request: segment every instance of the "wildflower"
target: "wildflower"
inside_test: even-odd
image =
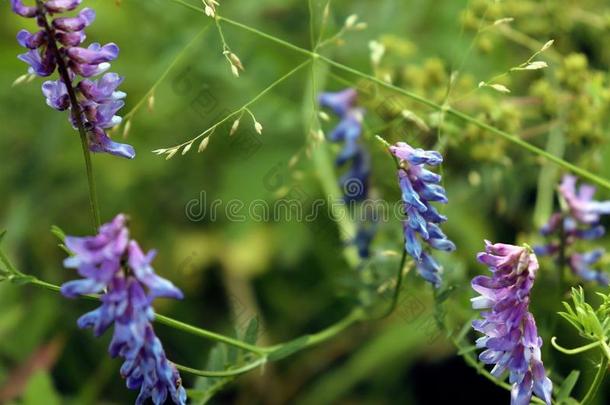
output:
[[[82,279],[68,282],[62,285],[61,293],[70,299],[85,294],[101,294],[101,306],[79,318],[77,323],[80,328],[91,328],[95,336],[101,336],[110,326],[114,325],[113,337],[108,350],[112,357],[120,356],[125,360],[120,370],[129,389],[141,389],[135,404],[144,404],[149,397],[156,405],[163,404],[169,399],[176,404],[186,404],[186,394],[175,366],[168,361],[160,341],[155,335],[152,323],[154,316],[152,301],[158,297],[181,299],[183,295],[172,283],[156,275],[151,265],[155,252],[143,253],[136,241],[130,240],[125,216],[121,214],[108,223],[101,226],[97,235],[88,237],[66,237],[65,244],[75,255],[64,260],[64,267],[77,270]]]
[[[340,185],[344,193],[344,201],[349,202],[356,202],[364,200],[367,196],[370,171],[370,156],[358,142],[362,133],[362,123],[364,115],[364,110],[355,106],[358,92],[351,88],[339,92],[331,93],[322,93],[319,98],[320,105],[329,108],[340,118],[340,122],[330,134],[329,137],[332,142],[343,142],[343,147],[336,160],[336,165],[341,167],[351,163],[350,169],[340,178]]]
[[[405,238],[405,248],[408,254],[416,260],[418,272],[423,278],[438,288],[441,283],[441,267],[436,261],[423,247],[420,239],[425,241],[431,248],[444,251],[453,251],[457,248],[440,229],[439,225],[448,219],[439,213],[431,204],[432,202],[447,203],[447,198],[444,188],[440,186],[441,176],[426,169],[424,165],[437,166],[442,163],[442,156],[437,151],[425,151],[421,149],[415,149],[402,141],[390,147],[390,151],[399,159],[401,167],[398,172],[398,177],[406,219],[403,223]]]
[[[597,189],[594,186],[586,184],[582,184],[579,188],[577,193],[576,188],[577,179],[575,176],[565,175],[559,188],[561,195],[565,200],[569,208],[570,214],[578,221],[584,224],[594,224],[599,222],[601,214],[610,214],[610,201],[599,202],[592,199]]]
[[[55,71],[59,71],[59,80],[43,82],[42,89],[47,103],[50,107],[60,111],[71,110],[70,121],[75,129],[82,127],[87,132],[89,148],[92,152],[103,152],[130,159],[135,157],[135,151],[130,145],[122,144],[112,141],[106,131],[121,123],[121,118],[115,114],[124,106],[125,93],[115,90],[123,79],[113,73],[107,73],[97,81],[87,79],[102,74],[110,68],[110,62],[117,58],[120,49],[113,43],[104,45],[94,43],[85,48],[81,46],[86,38],[84,31],[95,19],[95,11],[89,8],[82,9],[79,14],[73,17],[64,17],[55,15],[76,9],[82,0],[50,0],[43,2],[37,2],[35,6],[25,6],[21,0],[11,0],[12,9],[16,14],[28,18],[36,18],[40,30],[34,33],[22,29],[17,35],[17,42],[28,51],[18,57],[30,66],[28,70],[29,74],[44,77],[51,76]],[[79,80],[79,76],[85,79]]]
[[[593,200],[596,189],[592,185],[584,184],[577,188],[577,177],[569,175],[565,175],[559,187],[559,193],[565,208],[564,212],[557,212],[552,214],[548,222],[541,228],[540,232],[543,236],[550,237],[556,236],[558,240],[551,239],[546,245],[536,247],[535,252],[540,256],[549,256],[557,258],[565,257],[566,263],[574,274],[587,281],[594,281],[602,285],[609,285],[610,281],[608,275],[592,268],[597,263],[604,254],[604,249],[596,249],[591,252],[582,254],[571,249],[571,252],[561,252],[562,249],[568,250],[580,240],[595,240],[601,238],[605,233],[605,227],[599,223],[602,215],[610,214],[610,201],[601,202]]]
[[[511,405],[528,405],[533,394],[551,405],[552,382],[546,375],[541,358],[541,348],[543,341],[538,335],[535,319],[529,311],[530,295],[539,265],[535,254],[527,247],[521,247],[505,244],[492,244],[486,240],[486,250],[476,256],[478,260],[489,267],[493,277],[477,276],[472,281],[472,288],[482,295],[471,300],[474,309],[489,309],[482,313],[483,319],[473,321],[473,328],[486,335],[476,341],[477,348],[487,348],[478,357],[484,364],[494,364],[491,374],[498,378],[508,369],[509,380],[512,385],[511,398]]]
[[[609,285],[610,281],[607,274],[593,269],[592,267],[599,261],[605,252],[603,249],[596,249],[592,251],[584,254],[574,253],[569,257],[569,265],[573,272],[584,280],[595,281],[602,285]]]
[[[349,165],[348,169],[339,179],[340,186],[343,191],[343,199],[347,203],[353,204],[364,200],[368,197],[370,170],[370,157],[368,153],[359,142],[362,132],[362,124],[364,117],[364,110],[356,106],[357,96],[356,90],[349,88],[339,92],[330,92],[322,93],[319,97],[319,102],[321,106],[329,108],[340,118],[340,122],[329,135],[330,141],[338,143],[342,143],[343,147],[336,159],[336,166],[341,167]],[[363,224],[359,224],[360,228],[353,242],[358,246],[360,257],[369,257],[369,247],[375,232],[362,228]]]

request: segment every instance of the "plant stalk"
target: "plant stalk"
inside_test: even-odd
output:
[[[93,174],[93,165],[89,149],[87,132],[82,117],[82,113],[70,76],[68,69],[63,56],[59,51],[54,31],[50,26],[47,20],[42,0],[36,0],[37,7],[40,21],[49,39],[48,46],[53,53],[57,62],[58,70],[61,79],[66,86],[70,101],[70,107],[72,118],[79,132],[85,165],[89,191],[90,206],[93,223],[93,228],[96,233],[101,224],[95,180]]]

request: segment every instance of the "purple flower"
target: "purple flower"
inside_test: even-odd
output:
[[[102,46],[98,43],[93,43],[88,48],[74,47],[67,48],[67,55],[74,61],[79,64],[98,65],[105,62],[109,62],[115,60],[118,56],[119,48],[113,43]]]
[[[593,224],[599,222],[601,215],[610,214],[610,201],[599,202],[592,199],[596,191],[595,187],[587,184],[582,184],[576,192],[576,185],[577,179],[575,176],[565,175],[559,189],[560,193],[568,205],[570,213],[575,219],[584,224]]]
[[[58,18],[54,19],[52,23],[53,27],[66,33],[71,32],[76,32],[81,31],[85,28],[89,26],[95,20],[96,14],[94,10],[89,8],[86,8],[81,11],[77,17],[68,17]]]
[[[473,328],[485,335],[477,340],[476,347],[487,349],[478,356],[483,363],[495,365],[490,374],[498,378],[508,369],[509,380],[512,385],[511,398],[511,405],[528,405],[533,394],[551,405],[552,382],[546,375],[542,361],[540,349],[543,343],[537,332],[536,324],[533,315],[529,312],[530,294],[539,267],[536,255],[527,248],[504,244],[492,244],[486,240],[486,250],[476,256],[478,260],[489,267],[493,277],[477,276],[472,281],[472,288],[481,295],[471,300],[474,309],[487,309],[481,313],[483,319],[473,321]]]
[[[584,280],[589,281],[595,281],[601,285],[608,286],[610,282],[609,278],[607,274],[593,269],[592,267],[601,259],[605,252],[603,249],[597,249],[590,252],[582,254],[574,253],[568,258],[568,263],[573,272]]]
[[[131,145],[115,142],[111,140],[103,129],[97,127],[92,130],[89,139],[89,147],[92,152],[102,152],[125,158],[132,159],[135,157],[135,150]]]
[[[89,8],[83,9],[76,17],[53,17],[53,15],[73,10],[80,4],[82,0],[48,0],[35,7],[25,6],[21,0],[12,0],[11,5],[16,14],[26,17],[36,17],[41,30],[33,34],[24,29],[17,34],[18,43],[29,50],[18,57],[30,66],[28,70],[30,74],[45,77],[52,75],[56,70],[60,70],[60,78],[56,81],[48,81],[43,84],[43,92],[49,106],[60,111],[70,110],[70,120],[76,130],[81,125],[88,132],[90,151],[95,152],[103,152],[131,159],[135,157],[135,151],[131,146],[111,141],[105,131],[120,124],[122,119],[115,114],[125,105],[120,99],[125,98],[125,93],[116,90],[122,79],[117,74],[108,74],[98,81],[82,80],[78,83],[79,77],[90,78],[106,72],[110,67],[109,61],[115,60],[119,53],[118,45],[111,43],[103,46],[95,42],[87,47],[80,47],[86,37],[84,30],[95,20],[95,12]],[[57,43],[48,43],[52,37]],[[48,24],[48,17],[53,20]]]
[[[115,90],[122,83],[123,78],[114,73],[107,73],[100,79],[96,81],[87,80],[83,80],[79,83],[78,88],[81,93],[90,100],[100,103],[126,98],[126,93]]]
[[[72,298],[85,294],[101,294],[101,307],[82,315],[77,323],[80,328],[91,328],[96,336],[101,336],[110,326],[114,326],[113,336],[108,351],[113,358],[119,356],[125,359],[120,371],[129,389],[140,389],[135,405],[144,404],[149,398],[157,405],[164,404],[168,399],[177,404],[186,404],[186,394],[175,366],[168,361],[160,341],[155,335],[152,323],[154,319],[153,300],[158,297],[181,299],[184,295],[171,282],[156,275],[151,265],[155,252],[143,253],[136,241],[130,240],[125,216],[121,214],[112,221],[100,227],[98,235],[87,237],[65,237],[66,247],[75,254],[64,261],[64,267],[76,269],[82,279],[68,282],[62,285],[61,291],[64,296]]]
[[[56,81],[48,81],[43,83],[42,89],[43,93],[46,98],[47,103],[50,107],[60,111],[63,111],[69,108],[70,104],[70,101],[66,86],[60,79]]]
[[[30,50],[27,52],[18,56],[19,59],[31,65],[28,69],[28,73],[42,77],[48,77],[56,70],[56,62],[55,57],[48,47],[42,53],[37,50]]]
[[[23,47],[30,49],[36,49],[40,47],[45,44],[46,38],[46,33],[43,31],[39,31],[33,34],[26,30],[21,30],[17,35],[17,40],[19,44]]]
[[[13,12],[23,17],[30,18],[34,18],[37,14],[37,9],[36,7],[26,6],[23,4],[22,0],[11,0],[11,5]]]
[[[349,202],[356,202],[364,200],[368,194],[368,187],[370,172],[370,157],[359,142],[362,132],[362,123],[364,115],[364,110],[355,106],[358,93],[353,89],[347,89],[340,92],[332,93],[333,92],[322,93],[319,97],[320,105],[331,109],[341,118],[339,124],[334,128],[329,137],[332,142],[343,142],[343,148],[336,159],[336,166],[341,167],[351,163],[350,168],[341,177],[339,182],[344,194],[344,201]]]
[[[541,228],[540,233],[544,236],[550,238],[549,242],[545,245],[535,247],[535,253],[541,256],[551,256],[556,258],[565,257],[567,262],[573,273],[587,281],[595,281],[603,285],[609,285],[609,278],[605,273],[593,269],[592,266],[596,264],[603,254],[603,250],[598,249],[586,254],[582,254],[571,249],[579,240],[595,240],[601,238],[605,233],[605,228],[600,224],[601,216],[610,213],[610,201],[599,202],[594,200],[595,187],[584,183],[577,188],[577,178],[570,175],[565,175],[559,188],[560,195],[565,204],[566,211],[553,213],[548,222]],[[566,251],[561,254],[562,246]]]
[[[347,114],[355,105],[357,97],[357,92],[354,88],[349,88],[339,92],[326,92],[321,94],[318,99],[320,105],[330,108],[335,112],[335,114],[341,117]]]
[[[62,13],[73,10],[79,6],[82,0],[48,0],[44,2],[44,7],[48,12],[52,14],[57,13]]]
[[[343,192],[343,198],[346,203],[353,204],[365,200],[368,195],[370,171],[370,156],[360,143],[360,138],[362,134],[362,124],[364,117],[364,110],[356,106],[357,96],[356,90],[349,88],[339,92],[326,92],[321,94],[318,99],[321,106],[329,108],[339,117],[340,121],[330,134],[329,137],[332,142],[342,143],[343,147],[336,159],[336,167],[350,166],[340,177],[339,184]],[[363,224],[359,224],[360,228],[354,240],[358,247],[360,257],[365,258],[369,255],[369,245],[374,235],[362,228]]]
[[[390,151],[400,160],[401,168],[398,172],[398,180],[402,194],[402,199],[406,218],[403,223],[405,238],[405,250],[417,263],[418,274],[438,288],[441,284],[441,276],[442,268],[436,261],[422,246],[420,239],[426,242],[430,248],[450,252],[456,249],[454,243],[448,239],[438,225],[448,219],[440,214],[431,204],[433,202],[446,203],[448,202],[444,188],[440,186],[441,176],[426,169],[424,165],[435,166],[441,165],[442,157],[437,151],[425,151],[421,149],[415,149],[402,141],[390,147]]]

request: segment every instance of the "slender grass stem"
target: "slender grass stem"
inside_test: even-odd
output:
[[[80,137],[88,183],[90,205],[93,222],[94,232],[101,225],[96,186],[93,171],[93,165],[89,149],[87,132],[82,117],[82,112],[79,104],[76,95],[64,57],[59,51],[56,40],[54,31],[49,26],[43,7],[43,2],[40,0],[36,0],[36,4],[43,28],[49,38],[48,47],[54,55],[57,62],[58,71],[62,81],[66,86],[70,101],[70,107],[72,118],[78,130]]]
[[[605,354],[601,356],[599,367],[594,379],[594,380],[586,394],[582,400],[580,405],[587,405],[590,403],[592,403],[606,375],[608,367],[608,356]]]
[[[234,117],[246,111],[252,114],[249,110],[250,107],[266,95],[273,89],[292,76],[310,63],[312,61],[307,60],[294,68],[271,84],[256,96],[241,107],[237,109],[195,137],[178,145],[162,148],[166,150],[180,148],[193,143],[199,139],[207,135],[211,135],[214,130]]]
[[[333,67],[343,71],[363,78],[402,95],[430,108],[443,112],[460,120],[477,126],[551,162],[578,175],[584,179],[610,190],[610,180],[594,174],[525,141],[519,137],[490,125],[451,107],[438,104],[426,98],[358,70],[335,61],[321,54],[303,48],[252,27],[225,17],[217,16],[219,20],[269,40],[301,54],[306,55],[312,58],[321,60]],[[188,3],[183,0],[168,0],[194,10],[202,12],[201,8]]]
[[[338,62],[316,52],[308,50],[249,26],[225,17],[217,16],[216,18],[229,24],[247,31],[314,59],[319,59],[331,66],[348,73],[361,77],[388,89],[405,96],[419,103],[463,121],[473,124],[518,146],[532,153],[542,157],[570,171],[591,182],[610,190],[610,180],[594,174],[525,141],[518,136],[494,127],[462,112],[448,106],[438,104],[433,101],[380,79]],[[194,10],[202,12],[203,10],[182,0],[168,0]]]
[[[322,19],[314,49],[315,52],[318,48],[321,42],[328,24],[328,20],[330,16],[330,9],[332,0],[327,0],[327,2],[324,8]]]
[[[155,91],[160,84],[166,79],[169,74],[186,53],[201,37],[210,27],[209,22],[199,33],[195,35],[183,49],[178,52],[171,63],[159,77],[152,86],[146,93],[135,105],[131,110],[124,115],[124,121],[126,121],[133,117],[141,108]]]
[[[313,50],[315,50],[317,43],[316,45],[315,38],[315,28],[314,9],[312,1],[313,0],[308,0],[308,9],[310,18],[309,19],[309,25],[310,41],[310,45]]]

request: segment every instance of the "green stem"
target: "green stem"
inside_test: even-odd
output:
[[[261,357],[255,361],[242,367],[230,370],[220,371],[215,371],[201,370],[192,368],[178,364],[174,363],[174,364],[178,370],[195,375],[203,377],[213,377],[211,378],[228,377],[237,376],[246,373],[264,365],[267,361],[267,357]]]
[[[589,172],[523,140],[519,137],[494,127],[466,114],[447,106],[443,106],[414,93],[340,63],[318,53],[302,48],[254,28],[219,15],[216,19],[250,32],[300,53],[315,59],[319,59],[332,66],[343,71],[371,81],[381,86],[405,96],[421,104],[455,117],[501,137],[570,171],[590,181],[610,190],[610,181],[602,177]],[[169,0],[194,10],[202,11],[202,9],[187,3],[182,0]]]
[[[396,280],[396,285],[393,294],[392,300],[390,305],[383,315],[382,315],[380,319],[386,318],[392,314],[396,308],[402,287],[404,276],[403,270],[405,266],[407,257],[407,253],[403,246],[401,260],[397,271]]]
[[[325,56],[299,47],[258,30],[235,21],[223,17],[219,17],[222,21],[253,33],[291,49],[314,58],[318,58],[331,66],[346,72],[371,81],[379,85],[395,92],[403,95],[419,103],[439,111],[443,111],[447,114],[466,122],[470,123],[501,137],[570,171],[582,177],[607,189],[610,189],[610,181],[587,171],[523,140],[519,137],[494,127],[466,114],[447,106],[443,106],[407,90],[401,88],[376,77],[366,74],[355,69],[335,61]]]
[[[296,341],[305,341],[305,343],[299,346],[298,351],[308,348],[323,342],[332,338],[343,331],[356,322],[367,319],[363,311],[359,307],[336,323],[323,330],[313,334],[305,335],[299,338],[279,344],[267,347],[262,347],[254,345],[220,334],[204,329],[196,327],[160,314],[155,314],[155,321],[181,331],[211,340],[227,344],[258,355],[264,358],[271,353],[278,351],[289,346]],[[14,281],[22,281],[35,286],[41,288],[57,293],[61,291],[60,286],[40,280],[32,276],[27,276],[22,273],[18,272],[18,277],[14,277]],[[99,297],[95,295],[85,295],[80,298],[91,300],[99,300]],[[5,257],[0,249],[1,257]]]
[[[163,324],[182,331],[201,337],[227,344],[241,349],[261,355],[269,352],[271,350],[264,348],[249,344],[239,340],[220,334],[196,327],[174,319],[156,313],[155,319],[158,323]]]
[[[565,292],[567,287],[565,271],[567,263],[566,248],[567,250],[567,233],[565,227],[566,214],[562,213],[560,226],[559,230],[560,232],[559,236],[560,242],[558,259],[559,275],[559,293],[560,291],[559,301],[563,301],[563,295]]]
[[[129,112],[124,115],[124,121],[129,120],[144,104],[150,96],[154,93],[156,89],[165,79],[181,59],[186,52],[209,28],[211,24],[208,24],[176,55],[170,65],[166,69],[159,77],[150,89],[146,93],[136,104]]]
[[[519,137],[494,127],[453,108],[441,105],[409,91],[340,63],[318,53],[303,48],[254,28],[225,17],[217,16],[219,20],[252,33],[309,57],[322,60],[329,65],[348,73],[361,77],[409,98],[421,104],[445,113],[465,122],[475,125],[512,143],[525,149],[578,175],[584,179],[610,190],[610,181],[602,177],[583,169],[523,140]],[[176,3],[202,13],[202,8],[190,4],[182,0],[169,0]]]
[[[307,335],[307,343],[301,348],[303,349],[308,348],[328,340],[334,337],[355,323],[366,319],[364,312],[360,309],[354,310],[345,317],[336,323],[321,331],[313,334]],[[280,345],[281,346],[285,346],[291,342]],[[274,346],[275,350],[277,350],[279,346]]]
[[[582,353],[594,348],[598,347],[603,342],[598,341],[576,348],[572,349],[568,349],[561,346],[557,343],[557,339],[554,335],[551,340],[552,346],[557,350],[565,354],[572,355]]]
[[[608,356],[605,354],[601,356],[600,363],[598,370],[595,376],[594,380],[582,401],[581,400],[581,405],[586,405],[592,402],[596,395],[605,377],[607,371],[608,365]]]
[[[196,327],[168,317],[159,314],[155,314],[155,319],[157,322],[188,333],[208,339],[224,343],[256,354],[263,355],[273,350],[272,349],[264,348],[249,344],[239,340],[210,331]],[[34,277],[22,275],[24,273],[19,273],[28,283],[47,290],[58,293],[61,291],[60,286],[40,280]],[[91,300],[99,300],[99,297],[95,295],[84,295],[80,298]],[[0,256],[4,260],[5,256],[1,249]]]
[[[601,342],[601,346],[604,353],[608,360],[610,361],[610,348],[606,342],[607,341],[603,340]]]
[[[278,79],[276,80],[263,90],[255,97],[242,106],[225,117],[195,137],[187,141],[175,146],[163,148],[162,150],[169,150],[182,147],[193,143],[199,139],[207,135],[211,135],[216,128],[228,121],[232,118],[246,111],[251,115],[249,108],[273,89],[296,73],[310,63],[312,61],[307,60],[294,68]]]
[[[91,156],[89,149],[87,136],[82,127],[79,127],[80,138],[83,155],[85,163],[89,192],[90,207],[92,215],[94,227],[96,233],[101,225],[100,212],[98,204],[97,190],[93,172],[93,166]]]
[[[72,118],[79,132],[86,170],[88,184],[90,205],[94,228],[95,232],[101,225],[96,186],[93,174],[93,166],[91,156],[89,149],[87,132],[83,121],[81,108],[76,95],[64,57],[58,49],[54,30],[51,29],[48,23],[45,12],[43,10],[43,2],[40,0],[36,0],[36,4],[38,9],[39,18],[48,37],[48,47],[54,55],[57,62],[58,71],[61,78],[67,89],[70,101],[70,107]]]
[[[271,354],[274,360],[278,360],[331,339],[357,322],[368,319],[362,308],[356,308],[346,316],[337,322],[322,330],[316,333],[304,335],[289,341],[269,347],[265,348],[266,352]],[[296,349],[292,350],[293,346]]]

